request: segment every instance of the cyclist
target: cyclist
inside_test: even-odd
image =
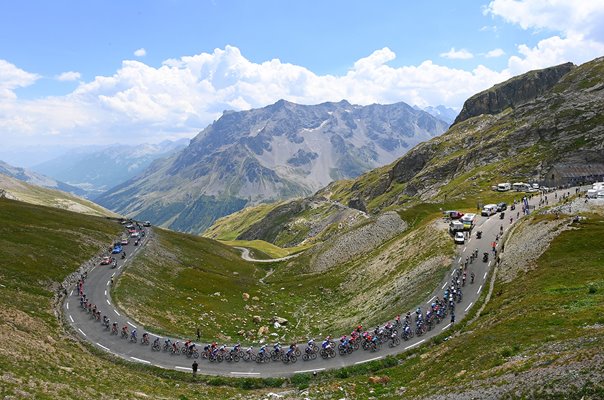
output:
[[[122,329],[122,333],[125,334],[129,333],[128,332],[128,326],[126,325],[124,325]]]
[[[160,345],[160,338],[158,337],[154,340],[153,345],[153,347],[159,347]]]
[[[150,335],[146,332],[145,332],[142,337],[144,343],[148,343],[149,341],[148,336]]]
[[[131,331],[130,338],[132,340],[136,340],[137,338],[137,333],[136,329],[134,329]]]
[[[474,272],[471,272],[470,279],[471,277],[471,282],[473,285],[475,277],[475,276]]]

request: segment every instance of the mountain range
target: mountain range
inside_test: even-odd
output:
[[[417,144],[439,135],[446,130],[449,124],[423,111],[403,103],[363,106],[353,105],[344,100],[336,103],[330,102],[317,105],[301,105],[282,100],[263,108],[239,112],[225,111],[221,117],[198,134],[185,149],[166,159],[156,161],[141,175],[115,187],[97,198],[100,204],[114,211],[177,230],[199,233],[209,226],[218,218],[241,209],[246,205],[295,197],[309,195],[335,180],[354,178],[367,171],[393,161]]]
[[[105,191],[140,174],[156,159],[168,156],[187,147],[189,139],[181,139],[174,141],[167,140],[157,144],[146,144],[132,145],[114,144],[106,146],[90,146],[75,148],[55,158],[33,166],[33,170],[65,182],[80,189],[88,198],[93,198]]]
[[[86,195],[85,191],[77,187],[28,169],[14,166],[0,160],[0,174],[37,186],[58,190],[81,196]]]

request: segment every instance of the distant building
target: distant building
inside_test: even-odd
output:
[[[555,186],[559,186],[583,184],[590,184],[597,181],[604,181],[604,164],[585,164],[583,165],[559,165],[552,167],[546,175],[544,181],[546,186],[552,187]]]

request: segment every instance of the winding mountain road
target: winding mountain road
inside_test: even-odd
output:
[[[140,345],[140,338],[145,330],[143,326],[118,309],[111,298],[110,281],[118,279],[127,264],[147,243],[153,232],[149,228],[138,247],[131,244],[123,246],[128,255],[124,261],[117,256],[118,266],[113,270],[110,265],[102,266],[98,265],[88,272],[84,288],[90,302],[96,304],[102,315],[106,315],[120,327],[128,325],[131,330],[137,328],[139,343],[132,343],[128,340],[113,335],[81,308],[76,289],[71,290],[63,305],[63,311],[66,319],[73,327],[78,335],[99,348],[129,361],[152,365],[163,368],[190,371],[193,360],[183,355],[173,355],[169,352],[153,351],[150,345]],[[448,318],[420,337],[416,336],[396,347],[390,347],[385,344],[376,352],[359,350],[347,355],[324,360],[319,357],[315,360],[304,361],[300,358],[295,364],[285,364],[280,361],[263,364],[246,361],[214,363],[200,357],[198,361],[200,374],[248,377],[275,377],[290,376],[297,373],[320,371],[364,363],[403,352],[420,345],[451,327]],[[451,268],[451,272],[447,274],[426,301],[419,305],[424,312],[435,297],[442,297],[444,288],[450,284],[451,277],[462,261],[477,248],[480,256],[468,268],[468,277],[471,271],[475,273],[475,284],[467,283],[463,290],[463,301],[455,307],[456,321],[461,321],[475,303],[481,292],[487,288],[487,277],[494,262],[491,244],[500,230],[501,225],[507,233],[511,225],[509,218],[512,214],[508,209],[503,220],[496,214],[490,217],[478,217],[474,232],[481,230],[483,234],[481,239],[476,239],[475,234],[463,245],[459,245],[458,254]],[[252,260],[249,256],[249,250],[242,248],[242,257],[248,261],[261,262],[268,262],[276,260]],[[489,262],[482,262],[482,252],[490,252]],[[531,202],[531,206],[537,204],[539,200],[538,194]],[[151,343],[158,336],[149,331]],[[558,192],[558,200],[561,193],[568,191],[574,192],[574,188]],[[554,199],[554,192],[549,195],[551,205]],[[513,223],[516,223],[516,209],[513,214]],[[197,344],[198,349],[203,350],[203,344]],[[305,344],[301,344],[299,348],[303,351]],[[401,316],[407,311],[401,310]],[[316,338],[320,345],[321,338]]]

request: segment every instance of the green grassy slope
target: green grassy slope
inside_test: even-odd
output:
[[[0,189],[5,192],[6,197],[21,201],[28,203],[57,208],[78,212],[85,214],[100,216],[118,216],[117,214],[104,208],[99,205],[87,200],[62,191],[50,189],[39,186],[32,185],[15,179],[2,174],[0,174]]]
[[[436,230],[429,221],[414,230],[410,230],[393,239],[379,250],[345,264],[338,265],[326,272],[312,272],[309,267],[310,256],[305,254],[284,262],[268,264],[254,264],[240,260],[240,252],[212,240],[158,229],[153,240],[127,269],[114,290],[114,297],[118,305],[148,328],[158,332],[190,337],[199,326],[204,340],[238,340],[255,344],[261,337],[257,333],[261,326],[267,326],[284,339],[301,339],[329,332],[334,334],[345,332],[360,322],[371,324],[382,322],[415,305],[432,291],[436,281],[442,278],[453,254],[453,243],[442,229]],[[275,315],[291,321],[286,328],[274,329],[270,321]],[[393,282],[403,281],[409,276],[416,284],[404,291],[398,286],[393,291]],[[435,265],[429,264],[430,273],[415,273],[415,268],[429,258]],[[253,316],[261,317],[262,323],[253,323]],[[337,317],[333,316],[333,309],[339,309]],[[244,292],[250,295],[248,301],[243,298]]]
[[[51,305],[53,293],[50,288],[105,246],[122,230],[121,226],[103,219],[4,199],[0,200],[0,319],[0,398],[69,399],[109,399],[156,398],[174,399],[179,398],[231,398],[242,391],[231,388],[212,387],[191,383],[189,375],[146,369],[138,365],[113,362],[72,338],[55,316]]]

